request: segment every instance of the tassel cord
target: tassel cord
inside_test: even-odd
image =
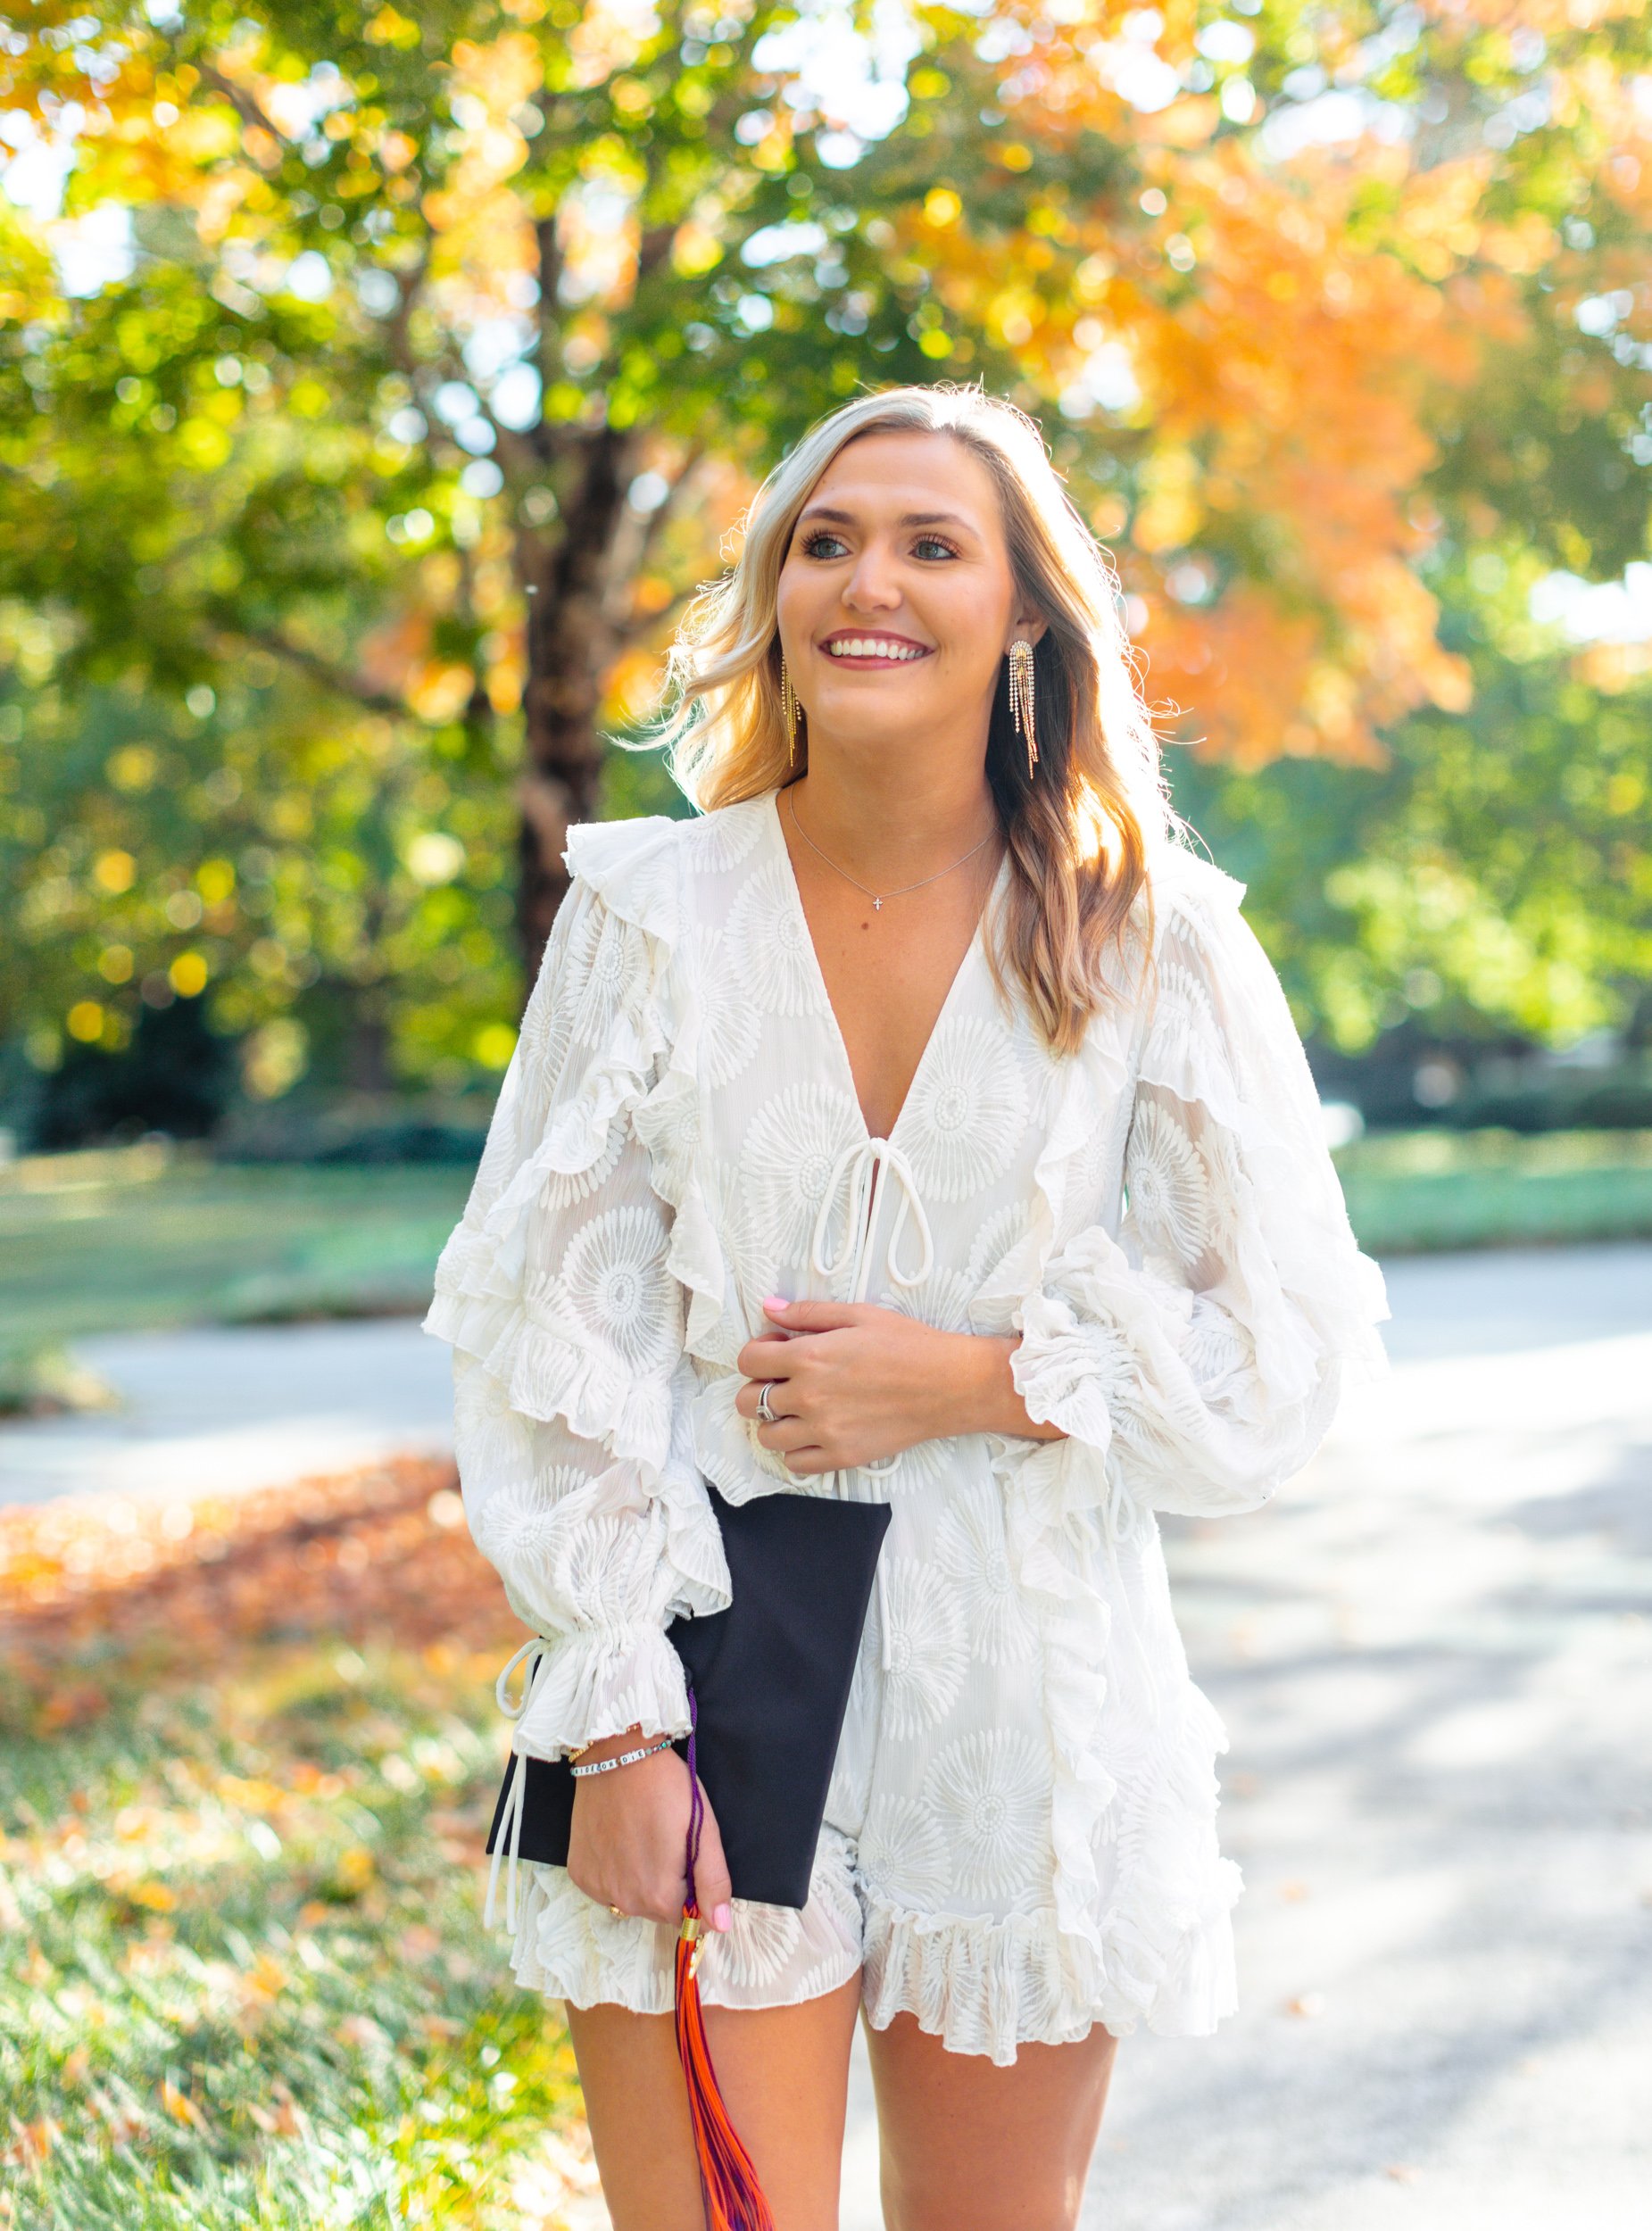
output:
[[[691,1808],[685,1854],[685,1900],[676,1953],[676,2038],[685,2079],[708,2231],[776,2231],[772,2213],[763,2194],[750,2155],[735,2129],[721,2094],[709,2044],[697,1977],[705,1928],[697,1901],[696,1874],[705,1811],[696,1760],[697,1711],[692,1684],[687,1691],[691,1721],[686,1756],[691,1783]]]

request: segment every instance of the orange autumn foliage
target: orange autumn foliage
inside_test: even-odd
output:
[[[0,1663],[12,1702],[31,1704],[46,1727],[97,1717],[110,1701],[96,1668],[104,1661],[142,1660],[152,1671],[198,1673],[232,1642],[315,1635],[352,1639],[379,1636],[415,1649],[440,1640],[487,1648],[512,1628],[494,1572],[470,1544],[451,1462],[411,1457],[278,1488],[171,1499],[87,1495],[0,1510]]]
[[[1522,346],[1531,315],[1522,288],[1558,253],[1550,205],[1522,205],[1496,151],[1474,133],[1424,155],[1416,138],[1368,137],[1281,156],[1189,77],[1211,18],[1191,0],[1168,0],[1150,18],[1126,0],[1084,0],[1054,13],[1026,0],[1002,12],[1023,35],[994,68],[1003,122],[977,129],[957,106],[938,105],[956,177],[934,175],[879,202],[880,252],[920,269],[946,321],[932,359],[936,375],[957,376],[989,352],[1012,361],[1019,394],[1053,427],[1100,350],[1126,363],[1139,399],[1103,418],[1075,411],[1070,444],[1122,462],[1131,495],[1108,529],[1163,724],[1208,753],[1251,766],[1285,753],[1378,763],[1383,730],[1421,705],[1460,711],[1469,697],[1468,665],[1439,642],[1437,604],[1422,575],[1440,526],[1415,494],[1439,460],[1433,426],[1442,402],[1469,393],[1496,352]],[[617,0],[591,0],[558,19],[524,4],[497,37],[459,39],[443,62],[455,160],[423,191],[406,133],[374,126],[366,104],[343,122],[361,197],[418,205],[428,311],[454,332],[520,306],[545,266],[547,225],[566,293],[557,347],[573,376],[623,352],[625,321],[646,278],[674,272],[686,320],[759,185],[801,160],[804,104],[777,96],[782,72],[755,70],[716,119],[726,142],[707,188],[679,208],[651,170],[647,120],[671,90],[659,22]],[[271,202],[271,165],[296,133],[295,88],[246,41],[226,40],[212,85],[132,37],[87,113],[87,191],[192,208],[203,239],[258,231]],[[1631,0],[1428,0],[1417,13],[1447,74],[1482,50],[1494,62],[1515,33],[1549,42],[1544,84],[1556,129],[1576,137],[1575,162],[1629,212],[1652,215],[1652,161],[1644,98],[1586,35],[1634,16]],[[638,568],[624,617],[643,636],[610,658],[603,701],[611,717],[635,716],[677,600],[661,572]],[[561,168],[552,207],[523,117],[567,88],[609,90],[616,120]],[[373,644],[370,670],[439,713],[459,670],[394,660],[394,630]],[[1356,71],[1373,25],[1362,11],[1314,18],[1313,54],[1329,77]],[[1157,108],[1128,96],[1125,61],[1150,54],[1184,84]],[[486,686],[492,702],[518,702],[522,636],[515,614],[494,630],[509,652]],[[1087,195],[1067,186],[1063,166],[1100,144],[1121,157]],[[968,45],[946,10],[918,8],[927,61]],[[755,477],[764,463],[726,423],[707,442]],[[18,70],[7,99],[38,109],[45,81]],[[683,468],[685,445],[660,438],[666,478]],[[683,580],[716,562],[711,532]],[[68,54],[53,62],[58,93],[73,89]],[[577,420],[590,399],[573,393],[557,404]],[[157,127],[160,97],[182,113]],[[834,189],[854,202],[852,170]]]

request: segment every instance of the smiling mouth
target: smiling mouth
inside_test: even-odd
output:
[[[929,648],[902,639],[869,634],[833,638],[821,646],[826,655],[835,662],[845,664],[887,664],[912,662],[931,655]]]

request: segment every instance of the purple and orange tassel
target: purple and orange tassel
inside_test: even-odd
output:
[[[695,1874],[705,1805],[696,1771],[695,1739],[696,1710],[692,1688],[689,1691],[691,1726],[686,1759],[691,1779],[691,1812],[687,1843],[684,1915],[676,1949],[675,2031],[678,2053],[685,2075],[705,2210],[707,2231],[776,2231],[773,2216],[760,2186],[751,2158],[733,2125],[720,2091],[709,2044],[697,1977],[705,1929],[696,1900]]]

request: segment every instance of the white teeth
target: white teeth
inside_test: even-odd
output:
[[[828,654],[835,657],[882,657],[905,660],[924,655],[919,647],[873,638],[859,639],[839,639],[827,645]]]

